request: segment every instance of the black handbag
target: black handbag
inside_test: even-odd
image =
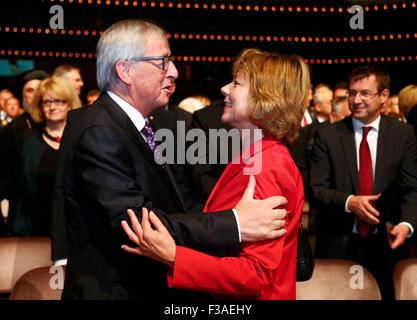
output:
[[[314,260],[308,237],[307,230],[305,229],[300,220],[300,226],[298,236],[297,258],[296,275],[296,282],[300,282],[309,280],[312,276],[314,268]]]

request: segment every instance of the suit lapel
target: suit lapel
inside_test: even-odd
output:
[[[375,168],[374,189],[374,193],[377,194],[386,188],[383,184],[384,176],[388,171],[386,167],[387,165],[387,159],[390,158],[386,156],[392,149],[392,143],[393,139],[390,139],[389,131],[390,127],[388,121],[386,121],[385,117],[381,115],[380,125],[379,127],[377,145],[377,151]]]
[[[164,181],[167,186],[167,190],[168,190],[172,197],[183,210],[185,213],[186,209],[185,203],[182,198],[180,190],[179,190],[175,179],[168,164],[161,166],[155,162],[153,153],[136,128],[131,120],[127,117],[126,124],[124,128],[126,133],[138,148],[142,155],[144,155],[148,162],[151,166],[157,176]]]
[[[352,121],[351,117],[348,117],[340,123],[341,127],[340,134],[341,143],[344,153],[344,157],[350,172],[350,176],[352,180],[352,186],[353,184],[355,194],[359,194],[359,181],[357,163],[357,159],[355,143],[354,133]]]
[[[99,104],[109,113],[111,118],[123,129],[126,135],[132,143],[133,143],[137,146],[141,153],[141,154],[145,156],[148,161],[154,163],[154,159],[153,154],[146,142],[141,138],[140,134],[137,129],[133,123],[124,111],[118,106],[114,100],[110,98],[107,94],[103,94],[100,98]]]
[[[101,98],[100,104],[105,108],[115,122],[124,130],[125,134],[128,138],[128,140],[134,144],[147,161],[150,166],[154,171],[157,178],[162,179],[167,187],[167,189],[171,196],[184,211],[186,211],[186,207],[178,189],[176,185],[176,182],[169,168],[166,170],[155,162],[153,153],[138,131],[134,124],[126,114],[107,94],[103,94],[100,98]]]

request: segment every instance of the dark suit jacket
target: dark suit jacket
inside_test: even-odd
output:
[[[417,105],[413,107],[412,107],[408,115],[407,122],[413,126],[415,131],[416,137],[417,135]]]
[[[5,222],[3,218],[3,214],[0,207],[0,237],[5,236],[8,234],[7,228],[6,227]],[[4,131],[4,127],[2,126],[0,126],[0,150],[3,152],[4,149],[3,144],[4,140],[3,139]],[[4,166],[3,165],[4,158],[4,154],[2,154],[0,157],[0,167]],[[5,197],[1,195],[4,193],[0,191],[0,203],[3,199]],[[2,183],[2,177],[0,174],[0,189],[1,191]]]
[[[79,121],[87,108],[83,107],[78,109],[72,110],[68,113],[68,118],[60,146],[55,177],[54,192],[52,200],[51,221],[51,259],[54,261],[61,259],[68,259],[68,239],[66,225],[65,212],[64,189],[63,181],[65,160],[71,157],[71,149],[69,148],[71,144],[72,138],[71,136],[77,133],[69,128]]]
[[[5,141],[4,137],[5,127],[1,126],[0,127],[0,149],[1,153],[0,160],[0,201],[4,199],[6,195],[6,189],[5,189],[7,185],[6,177],[4,175],[3,168],[6,164],[7,163],[5,158],[6,156],[4,152],[5,150]]]
[[[357,195],[359,191],[359,182],[353,126],[351,116],[334,124],[320,128],[317,132],[312,155],[310,182],[315,203],[321,209],[318,218],[318,232],[323,233],[351,236],[355,215],[346,213],[344,209],[346,200],[349,195]],[[415,229],[417,225],[417,148],[416,139],[412,127],[393,118],[382,115],[378,134],[376,163],[374,183],[374,194],[382,193],[381,197],[376,203],[376,208],[380,213],[381,222],[378,226],[379,231],[384,232],[385,222],[389,221],[395,225],[400,222],[409,222]]]
[[[9,199],[9,214],[7,222],[8,226],[13,226],[17,207],[17,202],[21,191],[18,184],[20,173],[20,161],[23,144],[31,135],[32,129],[36,127],[29,113],[26,112],[16,118],[4,128],[3,137],[2,155],[3,159],[0,168],[0,198],[5,198]]]
[[[177,156],[179,152],[185,155],[186,153],[186,136],[189,126],[183,118],[178,118],[178,113],[174,112],[173,106],[168,110],[161,108],[156,110],[148,117],[149,121],[155,130],[162,129],[169,129],[173,134],[174,139],[173,143],[174,157],[174,163],[170,163],[170,168],[180,189],[181,194],[189,212],[201,212],[203,208],[203,198],[201,193],[193,178],[192,170],[192,166],[187,163],[180,163],[180,162]],[[177,107],[176,108],[186,113],[189,113]],[[185,121],[182,124],[181,121]],[[190,116],[191,121],[191,113]]]
[[[320,123],[316,118],[312,123],[304,127],[300,128],[298,137],[293,143],[289,145],[289,149],[292,156],[297,166],[301,173],[303,179],[305,191],[305,197],[307,201],[311,202],[311,194],[309,186],[310,184],[309,177],[310,179],[310,173],[311,155],[314,143],[314,138],[318,129],[331,123],[327,121]]]
[[[239,252],[238,233],[232,210],[213,215],[193,214],[173,214],[185,211],[181,197],[167,165],[167,170],[155,163],[150,149],[132,122],[122,110],[107,94],[103,94],[93,105],[85,110],[77,122],[70,126],[70,139],[65,140],[68,156],[65,161],[63,178],[67,220],[67,228],[70,241],[69,259],[66,271],[66,280],[63,295],[63,299],[159,299],[175,294],[166,289],[165,266],[149,259],[126,253],[120,248],[121,244],[129,242],[120,225],[122,220],[129,220],[125,210],[132,207],[138,214],[144,206],[155,211],[170,231],[177,243],[201,250],[220,252],[220,248],[229,253]]]

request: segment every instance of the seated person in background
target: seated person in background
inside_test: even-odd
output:
[[[342,97],[348,98],[348,83],[346,82],[340,82],[335,85],[333,93],[333,99],[336,99]]]
[[[343,96],[333,99],[332,104],[332,111],[330,115],[330,123],[334,123],[343,119],[346,117],[351,115],[351,112],[349,108],[348,102],[348,98]]]
[[[40,125],[24,143],[20,160],[20,185],[18,189],[19,199],[13,229],[20,236],[51,236],[51,203],[53,191],[53,185],[57,163],[58,151],[61,139],[66,123],[68,111],[81,106],[81,102],[73,87],[60,77],[52,77],[42,81],[36,92],[32,112],[32,119]]]
[[[381,110],[381,113],[387,116],[391,116],[401,121],[403,121],[404,116],[400,110],[399,105],[399,98],[397,94],[390,96],[387,101],[384,105]]]
[[[417,132],[416,116],[415,114],[417,110],[414,106],[417,106],[417,84],[412,84],[405,87],[400,91],[398,95],[399,99],[398,104],[399,102],[399,108],[404,117],[405,121],[411,123],[415,127]],[[414,109],[413,116],[410,116],[410,114]]]
[[[89,90],[86,97],[87,103],[87,105],[90,105],[97,100],[100,94],[100,90],[96,89],[93,89]]]
[[[5,102],[10,98],[14,97],[14,96],[11,90],[7,89],[4,89],[0,90],[0,127],[6,126],[12,119],[9,117],[8,116],[5,110]]]
[[[194,95],[190,97],[193,98],[194,98],[200,101],[204,108],[210,106],[212,104],[211,100],[208,96],[202,95]]]
[[[80,70],[78,67],[71,65],[59,65],[54,71],[52,76],[61,77],[68,81],[73,87],[78,95],[79,95],[80,97],[82,88],[84,85]]]
[[[178,105],[178,107],[186,111],[191,114],[192,114],[196,111],[203,109],[205,107],[201,101],[196,98],[192,97],[190,97],[183,99]]]
[[[24,111],[21,106],[20,100],[19,99],[15,97],[11,97],[5,101],[5,111],[9,119],[10,118],[12,120],[21,115]]]
[[[131,210],[129,214],[135,233],[131,230],[126,221],[122,222],[125,231],[129,237],[139,247],[133,248],[123,245],[123,249],[134,254],[143,255],[164,263],[170,267],[168,274],[168,283],[171,288],[178,288],[209,292],[219,296],[227,295],[232,298],[273,299],[296,299],[296,272],[297,238],[304,201],[303,183],[301,176],[285,144],[294,139],[299,129],[310,86],[310,72],[308,67],[300,57],[275,54],[254,49],[246,49],[236,59],[233,69],[233,81],[221,89],[225,97],[225,107],[223,118],[239,129],[244,145],[249,146],[236,161],[229,163],[213,190],[203,211],[208,212],[223,210],[236,204],[244,191],[251,174],[256,174],[255,198],[264,199],[273,195],[281,195],[287,198],[286,234],[282,238],[254,243],[244,243],[241,247],[240,257],[216,257],[182,246],[177,245],[155,214],[144,209],[141,226]]]

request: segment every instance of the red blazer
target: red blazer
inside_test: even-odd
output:
[[[222,295],[229,295],[233,298],[268,299],[296,299],[296,270],[297,238],[300,220],[304,203],[304,195],[302,178],[288,150],[282,143],[271,137],[266,137],[251,146],[251,154],[255,164],[260,160],[262,165],[261,170],[256,176],[256,187],[254,197],[258,199],[264,199],[271,196],[280,195],[285,196],[288,201],[286,209],[289,213],[286,218],[287,233],[279,239],[242,244],[240,257],[216,257],[181,246],[177,246],[175,264],[173,270],[168,273],[168,283],[169,287],[206,291]],[[228,165],[212,192],[205,206],[204,212],[224,210],[235,206],[240,199],[248,182],[249,176],[244,174],[244,169],[249,167],[241,161],[242,155],[238,164],[233,162]]]

